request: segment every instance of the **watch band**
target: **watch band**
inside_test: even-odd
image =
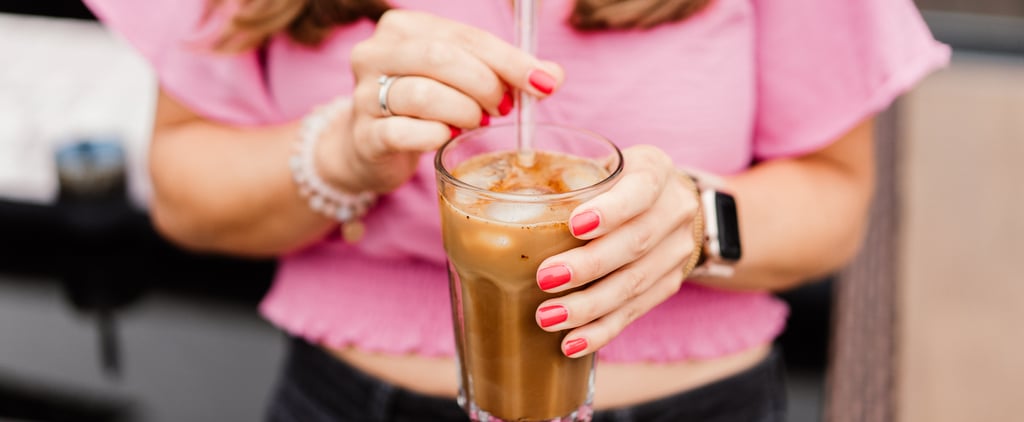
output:
[[[703,208],[700,204],[700,192],[696,180],[686,172],[680,172],[683,180],[698,202],[692,224],[693,249],[683,269],[683,279],[689,278],[703,258],[703,251],[705,240],[705,221]]]
[[[687,169],[685,171],[696,183],[699,193],[704,220],[704,240],[700,260],[692,275],[698,277],[710,277],[721,278],[731,276],[734,272],[734,266],[741,255],[736,207],[734,197],[725,191],[725,182],[717,176],[697,170]]]

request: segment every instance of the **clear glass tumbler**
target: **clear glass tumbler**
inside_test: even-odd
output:
[[[443,145],[435,157],[444,244],[447,253],[453,319],[460,374],[460,403],[474,421],[589,421],[593,394],[594,355],[572,360],[561,353],[562,332],[545,332],[536,324],[535,313],[540,303],[554,295],[543,292],[535,282],[539,264],[548,257],[586,243],[570,235],[567,218],[576,206],[604,191],[619,177],[622,167],[621,151],[607,139],[584,130],[544,124],[536,126],[534,167],[526,169],[515,165],[515,126],[497,125],[467,132]]]

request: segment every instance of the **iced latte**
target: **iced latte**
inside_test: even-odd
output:
[[[560,345],[565,333],[549,333],[538,327],[534,316],[538,305],[553,295],[541,291],[535,280],[539,264],[548,257],[585,243],[569,234],[567,219],[574,207],[604,190],[620,169],[621,158],[612,144],[592,134],[553,126],[537,127],[537,151],[532,168],[517,166],[512,127],[498,126],[470,132],[445,146],[437,156],[443,241],[448,256],[454,321],[461,374],[461,393],[466,409],[474,419],[513,421],[586,420],[593,391],[593,355],[575,360],[563,356]]]

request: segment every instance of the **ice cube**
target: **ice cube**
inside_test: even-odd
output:
[[[481,189],[490,190],[502,181],[507,175],[510,167],[506,161],[494,161],[486,165],[461,174],[458,178],[463,182]]]
[[[487,190],[491,190],[497,186],[506,175],[507,168],[499,165],[490,165],[459,175],[458,179],[463,182],[477,188]],[[457,188],[454,193],[454,199],[457,204],[466,205],[476,202],[479,197],[475,194]]]
[[[594,166],[572,166],[565,169],[562,174],[563,183],[570,190],[575,190],[582,189],[600,182],[605,176],[603,170]]]
[[[490,169],[481,169],[481,170],[462,175],[458,178],[463,182],[477,188],[489,190],[490,189],[500,182],[504,174]]]
[[[512,242],[511,238],[507,234],[499,232],[484,230],[475,230],[473,231],[467,231],[461,234],[461,238],[464,246],[470,250],[474,250],[479,251],[505,249],[509,248]]]
[[[504,249],[509,247],[511,243],[511,239],[507,235],[503,234],[493,233],[481,233],[481,236],[488,246]]]
[[[449,197],[455,204],[463,206],[470,205],[477,201],[478,196],[469,192],[462,190],[455,189]]]
[[[485,212],[487,216],[493,220],[510,223],[521,223],[535,221],[539,219],[546,211],[547,205],[540,203],[522,203],[500,202],[494,202],[487,205]]]

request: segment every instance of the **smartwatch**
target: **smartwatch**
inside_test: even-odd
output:
[[[735,265],[740,259],[742,255],[736,202],[734,196],[725,190],[725,184],[718,177],[702,172],[687,170],[697,185],[702,209],[705,220],[705,241],[698,264],[691,275],[699,277],[728,277],[733,274]]]

